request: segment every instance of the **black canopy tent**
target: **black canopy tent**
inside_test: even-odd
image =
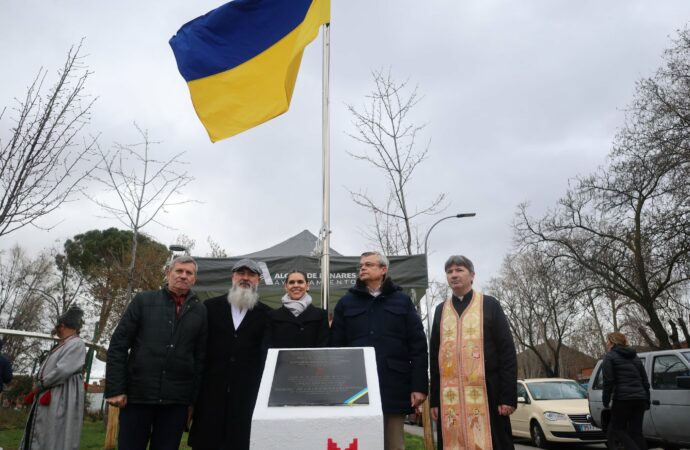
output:
[[[310,282],[310,293],[316,306],[321,305],[320,288],[322,280],[319,257],[310,256],[316,244],[317,238],[307,230],[304,231],[274,246],[261,251],[230,258],[217,258],[195,257],[198,264],[197,282],[194,288],[195,292],[203,299],[222,294],[228,290],[231,285],[231,269],[235,262],[243,258],[251,258],[260,263],[262,274],[259,290],[262,301],[275,308],[280,306],[280,299],[284,294],[283,283],[289,271],[295,269],[306,272]],[[428,282],[425,255],[389,256],[390,264],[389,273],[395,283],[400,285],[413,296],[412,290],[426,290]],[[359,256],[343,256],[331,248],[330,269],[330,291],[329,310],[333,309],[337,301],[350,287],[354,286],[358,273]]]

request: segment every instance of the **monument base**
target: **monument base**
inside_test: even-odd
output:
[[[353,395],[347,404],[313,405],[311,398],[317,398],[310,389],[301,384],[303,377],[293,374],[289,377],[298,387],[295,396],[299,397],[302,390],[307,406],[269,406],[272,388],[275,384],[283,395],[286,385],[284,379],[274,383],[278,353],[296,350],[304,351],[335,352],[342,350],[352,351],[352,348],[342,349],[270,349],[268,355],[253,416],[250,446],[252,450],[377,450],[383,449],[383,421],[374,348],[359,348],[363,351],[367,393],[365,398],[366,404],[356,403]],[[316,375],[307,377],[310,384],[319,385],[320,373],[324,371],[330,384],[334,378],[329,375],[328,368],[318,367],[314,371]],[[294,404],[294,400],[289,396],[282,395],[284,402]],[[276,404],[276,388],[271,403]],[[298,366],[304,365],[300,360]]]
[[[316,418],[289,420],[277,420],[255,419],[252,424],[251,450],[260,450],[376,450],[383,449],[383,422],[382,417],[363,417]]]

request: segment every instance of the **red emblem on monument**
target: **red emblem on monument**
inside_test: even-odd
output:
[[[328,443],[327,450],[358,450],[358,440],[359,439],[355,438],[353,440],[347,448],[342,449],[334,442],[332,438],[328,438]]]

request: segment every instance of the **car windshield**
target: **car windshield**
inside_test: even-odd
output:
[[[586,398],[586,391],[575,382],[563,381],[556,381],[552,382],[537,382],[527,383],[527,386],[534,400],[551,400],[574,399],[582,399]]]
[[[682,353],[685,358],[690,362],[690,352],[684,352]]]

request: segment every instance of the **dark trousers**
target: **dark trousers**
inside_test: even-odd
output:
[[[611,413],[611,418],[608,429],[609,448],[616,448],[615,440],[625,447],[626,450],[647,450],[647,445],[642,433],[644,412],[647,407],[647,402],[643,400],[617,400],[613,399]]]
[[[134,404],[128,403],[126,407],[120,409],[119,419],[120,425],[118,436],[118,449],[123,450],[146,450],[150,439],[150,450],[178,450],[186,422],[188,409],[186,405],[162,405]]]

